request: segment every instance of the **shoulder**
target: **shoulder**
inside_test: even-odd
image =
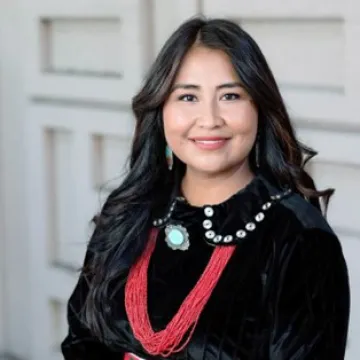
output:
[[[330,256],[330,254],[343,256],[341,241],[332,227],[328,222],[319,209],[318,209],[298,194],[292,193],[288,196],[283,198],[274,209],[272,220],[269,230],[270,230],[274,242],[278,249],[287,249],[291,252],[300,252],[304,255],[314,257]]]
[[[332,271],[340,272],[347,278],[347,267],[341,241],[335,232],[319,210],[300,196],[301,195],[293,194],[287,198],[282,200],[279,204],[279,211],[278,215],[284,220],[282,224],[275,233],[280,236],[273,237],[273,243],[276,257],[286,268],[296,270],[302,269],[301,271],[309,272],[316,271],[310,275],[316,278]],[[329,271],[332,266],[333,270]]]
[[[334,235],[334,231],[320,210],[313,205],[297,193],[293,191],[289,192],[285,191],[277,186],[266,177],[262,177],[262,180],[267,190],[272,197],[272,198],[276,198],[276,194],[288,194],[285,196],[280,196],[280,200],[276,202],[277,206],[275,206],[273,219],[275,219],[274,224],[278,224],[280,227],[287,228],[289,232],[300,232],[313,230],[317,230],[321,232],[325,232],[331,235]]]
[[[299,195],[293,192],[291,195],[283,199],[278,205],[283,208],[284,214],[288,213],[288,217],[294,219],[293,223],[297,223],[297,228],[298,226],[300,232],[322,232],[327,233],[332,236],[335,235],[333,229],[320,211],[320,210],[315,207]]]
[[[282,220],[280,224],[280,221],[276,232],[279,236],[275,241],[279,245],[279,249],[288,249],[290,253],[300,255],[305,262],[311,263],[310,259],[316,259],[317,264],[323,261],[327,262],[332,258],[343,258],[342,244],[336,233],[318,209],[304,199],[299,195],[294,193],[280,201],[278,208],[278,213],[273,215]]]
[[[296,193],[293,192],[282,198],[273,209],[273,213],[269,222],[265,238],[265,243],[270,245],[270,251],[275,262],[280,261],[281,265],[277,268],[282,269],[288,268],[291,274],[295,274],[298,270],[303,273],[309,271],[315,270],[311,275],[314,279],[325,274],[333,271],[339,274],[346,279],[347,277],[347,268],[341,242],[337,235],[320,210],[315,207],[305,199]],[[267,187],[274,193],[277,189]]]

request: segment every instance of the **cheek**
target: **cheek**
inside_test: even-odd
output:
[[[258,125],[258,112],[254,106],[246,105],[248,106],[241,106],[235,107],[231,109],[227,109],[226,117],[228,120],[227,124],[232,130],[234,134],[254,136],[256,136]]]
[[[163,120],[165,136],[169,144],[175,141],[177,142],[185,138],[188,132],[192,125],[190,120],[189,114],[185,110],[180,107],[169,106],[165,106],[163,110]]]

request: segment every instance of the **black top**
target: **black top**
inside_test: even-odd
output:
[[[164,241],[164,224],[160,225],[161,231],[149,268],[149,315],[154,331],[165,327],[177,311],[180,305],[196,283],[207,264],[215,246],[224,246],[235,243],[237,247],[201,316],[192,338],[185,350],[168,358],[172,359],[275,360],[305,360],[344,359],[349,317],[349,286],[347,268],[339,241],[319,211],[296,193],[284,193],[284,189],[277,189],[261,176],[257,176],[248,186],[221,204],[212,206],[213,213],[211,217],[212,227],[216,234],[234,236],[225,243],[204,230],[204,220],[209,219],[206,215],[205,207],[193,207],[185,201],[178,201],[171,216],[171,223],[186,226],[190,237],[190,248],[185,251],[171,249]],[[69,333],[62,343],[62,352],[66,360],[121,360],[124,352],[130,352],[146,359],[155,359],[145,352],[133,335],[125,313],[123,288],[119,293],[117,307],[114,312],[120,335],[115,348],[100,343],[80,323],[77,315],[80,310],[87,292],[86,278],[82,274],[69,302],[68,311]]]

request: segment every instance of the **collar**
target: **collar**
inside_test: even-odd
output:
[[[163,217],[159,218],[154,221],[154,226],[161,228],[172,226],[181,226],[189,232],[196,232],[201,234],[206,243],[213,246],[222,245],[233,245],[239,243],[243,240],[254,236],[264,226],[267,217],[277,203],[292,192],[290,188],[280,188],[273,185],[262,175],[257,175],[248,185],[220,204],[212,205],[194,206],[190,204],[182,197],[176,197],[170,205],[166,213]]]

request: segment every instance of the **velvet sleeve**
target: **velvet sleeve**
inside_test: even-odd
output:
[[[86,297],[88,293],[88,282],[89,280],[86,275],[82,272],[79,278],[76,286],[68,301],[67,309],[68,332],[61,344],[61,351],[64,359],[67,360],[116,360],[122,359],[122,354],[117,352],[116,354],[111,351],[103,344],[98,341],[84,325],[80,318],[79,313],[82,311]],[[87,261],[85,258],[85,265]]]
[[[274,281],[268,284],[269,288],[268,293],[265,297],[266,320],[263,324],[263,335],[261,344],[257,344],[258,360],[344,360],[348,329],[350,300],[348,274],[347,268],[340,243],[336,236],[325,231],[313,229],[307,230],[300,235],[294,236],[276,250],[276,255],[273,260],[272,268]]]

